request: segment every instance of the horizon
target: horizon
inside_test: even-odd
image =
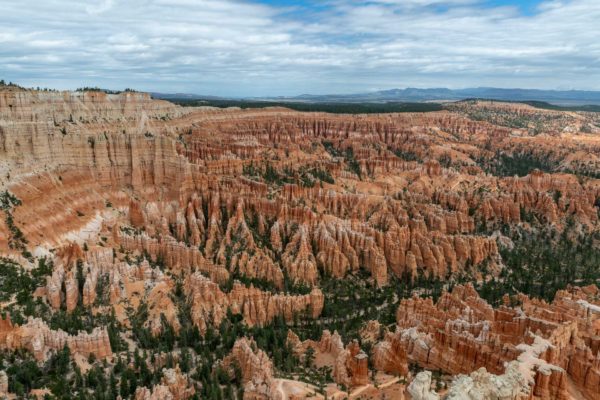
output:
[[[144,92],[187,93],[226,97],[259,97],[366,93],[397,88],[524,88],[542,90],[600,90],[600,45],[597,40],[600,3],[590,0],[557,1],[553,0],[373,0],[362,2],[343,0],[314,1],[264,0],[193,1],[187,0],[155,0],[151,2],[104,0],[82,4],[74,1],[56,0],[42,4],[27,0],[20,3],[7,2],[0,5],[3,21],[0,76],[28,87],[49,87],[68,91],[83,86],[110,88],[132,87]]]
[[[56,91],[79,92],[91,91],[124,92],[129,91],[141,93],[168,95],[181,95],[203,97],[221,97],[224,99],[258,99],[295,98],[306,96],[341,96],[364,95],[401,90],[440,90],[459,91],[484,89],[513,91],[537,91],[563,93],[574,92],[600,93],[600,90],[572,89],[541,89],[521,87],[507,87],[477,86],[452,88],[440,86],[441,87],[421,87],[413,86],[385,88],[381,89],[362,92],[342,93],[303,93],[288,96],[276,94],[267,96],[241,96],[237,95],[225,96],[219,96],[211,93],[175,92],[155,90],[141,90],[134,87],[103,87],[96,85],[86,86],[82,85],[66,88],[58,88],[42,86],[27,86],[15,81],[0,78],[0,82],[4,83],[7,86],[14,85],[22,88],[26,90],[47,91]],[[491,98],[486,100],[496,100]]]

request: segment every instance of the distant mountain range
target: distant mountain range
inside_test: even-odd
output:
[[[168,93],[152,92],[150,93],[153,98],[167,100],[196,100],[203,99],[210,100],[227,99],[227,98],[215,96],[207,95],[203,95],[184,93]]]
[[[563,105],[580,104],[600,104],[600,91],[588,91],[572,90],[568,91],[523,89],[508,89],[481,87],[479,88],[455,89],[440,88],[422,89],[417,88],[393,89],[361,94],[341,95],[327,95],[321,96],[307,95],[297,96],[294,100],[325,101],[348,101],[352,102],[359,101],[409,101],[413,102],[432,101],[452,101],[476,98],[493,99],[507,101],[545,101],[551,103]]]
[[[552,104],[563,105],[581,105],[585,104],[600,105],[600,91],[593,91],[571,90],[566,91],[554,90],[520,89],[508,89],[484,87],[460,89],[434,88],[425,89],[417,88],[395,89],[364,93],[337,95],[318,95],[304,94],[299,96],[285,97],[287,96],[255,98],[247,98],[243,100],[290,102],[328,103],[394,102],[432,102],[455,101],[474,98],[485,99],[492,99],[506,101],[544,101]],[[173,94],[151,93],[155,98],[170,99],[218,99],[218,97],[187,94]]]

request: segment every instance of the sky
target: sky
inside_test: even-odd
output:
[[[30,87],[37,86],[64,89],[91,86],[113,89],[133,88],[138,90],[228,96],[260,96],[358,93],[405,87],[436,87],[459,88],[486,86],[510,88],[571,89],[600,90],[600,0],[376,0],[362,1],[340,0],[67,0],[1,0],[0,8],[0,78]]]

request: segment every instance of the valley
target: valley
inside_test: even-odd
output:
[[[296,111],[281,107],[248,108],[184,107],[133,90],[119,93],[39,91],[0,85],[0,350],[0,393],[12,397],[123,399],[456,399],[600,399],[600,113],[542,109],[527,104],[472,100],[450,103],[422,112],[352,114]]]

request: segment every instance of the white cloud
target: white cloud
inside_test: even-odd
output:
[[[278,8],[240,0],[106,0],[85,2],[60,0],[0,2],[0,77],[32,85],[71,87],[97,85],[114,88],[135,87],[147,90],[178,91],[225,95],[246,95],[351,92],[380,88],[415,86],[485,86],[600,89],[600,2],[593,0],[545,1],[532,16],[521,15],[515,7],[485,8],[478,0],[374,0],[366,2],[330,0],[328,8],[303,12],[301,8]]]
[[[100,14],[109,10],[114,5],[113,0],[103,0],[96,4],[90,4],[86,6],[86,12],[89,14]]]

